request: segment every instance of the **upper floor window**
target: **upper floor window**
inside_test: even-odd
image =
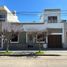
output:
[[[5,21],[5,17],[7,16],[3,15],[0,15],[0,21]]]
[[[48,16],[48,23],[57,23],[57,16]]]

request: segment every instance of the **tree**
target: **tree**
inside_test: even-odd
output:
[[[8,32],[8,31],[4,29],[2,33],[2,34],[4,37],[4,42],[6,45],[6,52],[10,51],[9,50],[9,46],[11,38],[11,37],[14,32],[12,29],[11,32]]]
[[[15,33],[19,33],[19,35],[21,31],[22,32],[24,30],[22,26],[18,23],[14,24],[8,23],[8,24],[4,26],[2,33],[2,34],[4,37],[4,42],[5,42],[7,46],[6,47],[6,51],[8,52],[9,51],[9,47],[10,41],[12,38],[12,34]]]

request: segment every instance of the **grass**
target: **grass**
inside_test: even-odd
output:
[[[25,55],[23,54],[18,54],[20,53],[16,54],[15,52],[10,51],[6,52],[8,51],[2,51],[1,53],[0,51],[0,56],[3,56],[1,55],[5,56],[9,56],[12,55],[10,56],[15,55],[17,56],[18,55]],[[44,55],[44,52],[42,51],[38,51],[33,54],[35,55]]]
[[[9,52],[5,51],[4,52],[0,52],[0,55],[10,55],[14,53],[9,51],[7,51]]]
[[[44,55],[44,52],[42,51],[37,51],[39,52],[35,52],[35,55]]]

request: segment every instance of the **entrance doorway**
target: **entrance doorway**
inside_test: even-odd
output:
[[[48,35],[48,48],[62,48],[62,35]]]

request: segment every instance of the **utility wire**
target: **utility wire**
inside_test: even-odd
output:
[[[49,15],[45,13],[47,12],[45,12],[33,11],[20,11],[16,12],[17,15],[21,15],[25,16],[23,15],[28,16],[37,16],[40,15],[38,16],[43,15]],[[67,10],[63,10],[60,12],[53,12],[50,14],[58,14],[62,15],[67,16]],[[8,13],[6,14],[10,14],[12,13]]]

